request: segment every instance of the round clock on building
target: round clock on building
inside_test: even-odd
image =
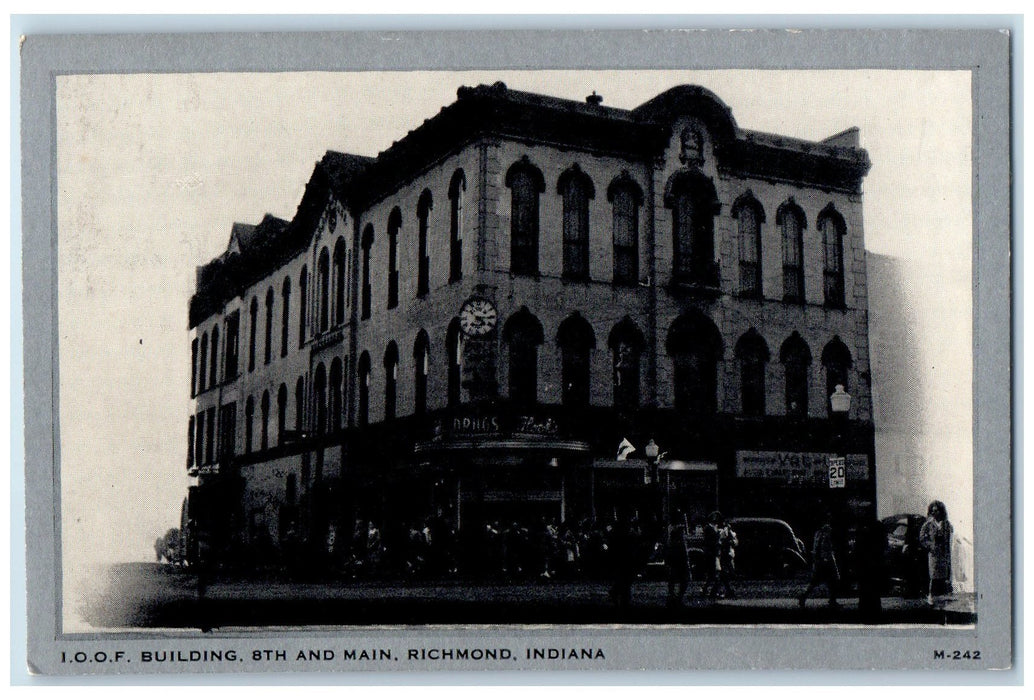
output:
[[[498,318],[497,310],[489,300],[481,297],[473,297],[465,302],[460,311],[459,318],[460,328],[465,335],[474,337],[486,335],[495,328]]]

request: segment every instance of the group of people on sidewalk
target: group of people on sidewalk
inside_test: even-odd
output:
[[[714,511],[708,517],[703,530],[703,541],[705,574],[702,595],[709,600],[728,597],[735,598],[734,584],[736,548],[739,544],[738,537],[730,523],[726,521],[720,512]],[[665,549],[665,558],[668,568],[668,606],[673,607],[681,605],[692,577],[688,538],[689,534],[686,518],[677,512],[668,527]]]
[[[951,565],[953,528],[948,518],[945,503],[935,499],[928,506],[927,517],[920,530],[919,545],[926,552],[929,576],[928,604],[932,606],[950,599],[953,593]],[[797,600],[803,609],[810,594],[818,587],[826,586],[829,607],[839,607],[837,596],[841,581],[841,573],[838,565],[833,533],[832,514],[827,512],[822,525],[815,533],[811,550],[812,562],[811,578],[807,587]],[[861,553],[867,567],[858,574],[860,608],[878,612],[882,583],[882,554],[887,541],[879,522],[862,526],[857,534],[856,550]]]

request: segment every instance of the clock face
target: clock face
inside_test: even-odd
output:
[[[461,330],[468,336],[480,336],[491,332],[495,327],[497,320],[497,311],[491,302],[482,298],[474,298],[467,301],[461,309],[459,317]]]

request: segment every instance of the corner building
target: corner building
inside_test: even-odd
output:
[[[655,521],[681,511],[696,520],[717,507],[728,515],[779,517],[809,534],[823,507],[875,516],[874,443],[861,185],[870,163],[854,128],[815,143],[742,129],[718,96],[698,86],[676,86],[632,110],[608,108],[595,93],[581,102],[516,91],[500,83],[458,89],[458,99],[375,158],[329,152],[317,164],[292,221],[267,216],[257,226],[234,224],[226,252],[199,270],[190,312],[193,367],[188,469],[196,478],[184,516],[220,559],[264,560],[333,552],[358,517],[389,527],[441,515],[462,533],[490,521],[610,519],[622,514]],[[832,415],[829,398],[839,383],[853,396],[847,416]],[[831,456],[845,457],[844,480],[833,487],[827,464]],[[618,460],[623,439],[637,450]]]

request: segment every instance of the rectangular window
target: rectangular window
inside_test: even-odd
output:
[[[205,414],[203,411],[197,415],[196,425],[195,446],[195,457],[194,462],[199,466],[204,463],[205,418]]]
[[[188,424],[188,439],[187,462],[187,467],[190,468],[194,466],[195,461],[194,457],[195,447],[195,418],[193,415],[189,417]]]
[[[191,397],[193,398],[197,393],[197,377],[198,345],[199,342],[197,338],[193,338],[191,345],[192,364],[191,375]]]

